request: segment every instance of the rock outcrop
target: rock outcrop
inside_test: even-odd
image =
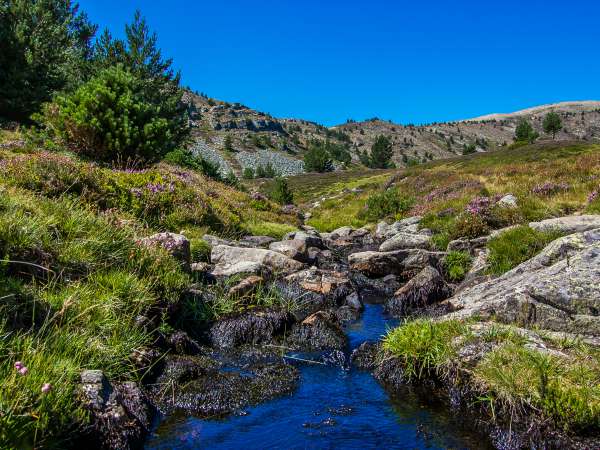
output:
[[[454,312],[449,317],[463,317],[478,316],[526,326],[534,326],[549,330],[566,332],[600,337],[600,230],[592,230],[559,238],[548,245],[541,253],[498,278],[464,289],[447,301]]]
[[[220,277],[230,276],[242,273],[258,274],[264,272],[291,273],[302,269],[305,265],[280,253],[271,250],[251,248],[234,247],[225,245],[218,245],[212,248],[211,256],[211,260],[215,265],[213,275]]]

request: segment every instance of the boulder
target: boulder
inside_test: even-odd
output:
[[[168,232],[161,233],[158,233],[148,237],[140,239],[139,242],[143,245],[149,247],[158,246],[163,248],[168,251],[171,255],[181,263],[185,270],[190,270],[191,257],[190,242],[184,235]]]
[[[379,239],[389,239],[399,232],[402,231],[406,231],[408,227],[412,227],[414,230],[418,229],[418,226],[422,219],[422,216],[414,216],[395,222],[392,224],[387,224],[386,222],[382,222],[378,223],[375,233],[375,237]]]
[[[447,301],[453,310],[452,317],[466,317],[477,316],[530,327],[535,326],[547,330],[582,334],[595,337],[600,336],[600,256],[600,230],[593,230],[562,237],[552,242],[538,255],[497,278],[462,290]]]
[[[466,238],[462,238],[450,241],[447,247],[447,252],[454,251],[462,251],[472,253],[477,249],[485,247],[489,239],[488,236],[481,237],[470,239]]]
[[[382,277],[391,274],[406,276],[412,272],[418,271],[428,266],[436,267],[445,254],[442,252],[433,252],[420,249],[408,249],[406,250],[398,250],[387,252],[381,252],[371,251],[355,253],[349,255],[348,259],[351,269],[359,271],[370,277],[375,278]]]
[[[351,361],[354,366],[361,370],[371,371],[376,367],[377,357],[380,351],[381,347],[379,343],[366,341],[364,342],[352,352],[351,357]]]
[[[294,240],[303,241],[307,247],[316,247],[322,249],[326,248],[320,235],[316,231],[310,230],[305,231],[298,231],[287,234],[284,238],[284,240]]]
[[[203,236],[203,240],[207,242],[211,247],[214,247],[218,245],[226,245],[230,246],[233,245],[233,242],[229,240],[223,239],[212,235],[206,234]]]
[[[379,251],[384,252],[402,249],[412,249],[416,248],[427,249],[430,247],[430,236],[423,234],[417,234],[405,232],[399,232],[389,239],[383,242],[379,247]]]
[[[288,257],[293,259],[304,263],[308,262],[308,250],[306,244],[306,242],[301,240],[293,239],[289,240],[274,242],[269,245],[269,249],[276,252],[280,253]]]
[[[361,311],[365,308],[361,300],[360,295],[356,292],[352,292],[351,294],[347,295],[344,302],[346,306],[347,306],[355,310]]]
[[[84,406],[90,413],[91,422],[79,445],[87,447],[89,439],[90,448],[121,449],[141,448],[145,438],[152,424],[152,410],[143,392],[134,382],[110,383],[101,370],[84,370],[81,374],[81,383],[79,391],[79,396]]]
[[[347,237],[351,235],[354,230],[351,226],[345,226],[343,227],[338,228],[331,232],[329,238],[333,240],[334,240],[341,237]]]
[[[361,299],[366,302],[373,303],[382,303],[393,296],[394,292],[402,286],[395,275],[388,275],[382,278],[376,279],[372,279],[361,273],[352,271],[350,275],[354,284],[356,287]]]
[[[292,328],[291,332],[287,339],[287,343],[295,348],[313,351],[330,349],[341,350],[347,345],[347,338],[336,318],[334,313],[327,311],[318,311],[305,319],[299,324],[295,324]]]
[[[353,286],[349,278],[344,273],[318,269],[312,266],[312,268],[288,275],[284,280],[289,283],[295,283],[305,290],[331,297],[334,303],[337,303],[354,291]]]
[[[429,266],[423,269],[413,278],[396,292],[393,298],[387,302],[384,309],[386,313],[396,316],[402,316],[415,309],[426,307],[432,304],[448,298],[452,293],[451,289],[446,283],[438,270]]]
[[[569,234],[591,230],[600,228],[600,215],[575,215],[571,216],[568,216],[543,220],[539,222],[533,222],[529,223],[529,226],[534,229],[540,231],[547,231],[554,230],[565,234]]]
[[[238,315],[223,318],[212,325],[208,333],[208,338],[212,345],[217,348],[232,348],[246,344],[256,345],[271,342],[275,336],[283,334],[289,327],[293,321],[293,319],[290,314],[284,311],[274,310],[260,310],[258,311],[252,311]]]
[[[212,248],[211,257],[211,261],[216,264],[212,275],[223,277],[242,273],[257,274],[264,272],[288,273],[300,270],[305,266],[303,264],[282,254],[271,250],[251,248],[233,247],[225,245],[218,245]]]
[[[499,206],[507,208],[516,208],[517,206],[517,199],[514,195],[510,194],[507,194],[498,200],[496,203]]]

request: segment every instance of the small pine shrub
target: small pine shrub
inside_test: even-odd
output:
[[[293,194],[289,187],[286,179],[280,177],[276,178],[274,187],[270,193],[270,198],[274,201],[281,204],[285,205],[293,203]]]

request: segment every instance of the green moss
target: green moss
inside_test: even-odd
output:
[[[488,259],[490,273],[499,275],[504,273],[536,255],[547,245],[552,241],[561,236],[561,233],[552,231],[546,232],[536,231],[524,225],[509,230],[490,240],[488,243],[489,254]]]

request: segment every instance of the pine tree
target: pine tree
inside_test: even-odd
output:
[[[555,139],[556,134],[563,128],[561,119],[559,115],[555,112],[550,112],[544,117],[543,124],[543,128],[546,133],[551,134],[553,139]]]
[[[14,0],[0,2],[0,116],[19,121],[27,120],[31,114],[39,110],[41,104],[49,100],[55,92],[65,89],[72,89],[84,81],[89,73],[87,63],[91,55],[91,40],[96,31],[96,26],[90,23],[86,15],[80,12],[77,4],[69,1],[59,0]]]
[[[392,144],[388,137],[381,135],[376,138],[376,139],[372,146],[370,155],[369,160],[369,167],[383,169],[391,167],[391,158],[393,155]]]

